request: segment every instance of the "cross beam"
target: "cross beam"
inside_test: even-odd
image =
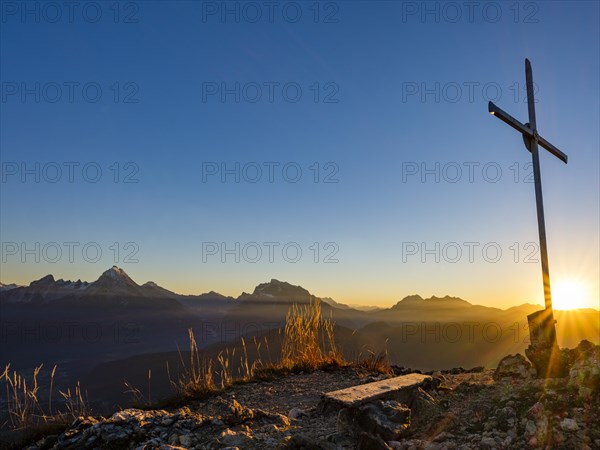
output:
[[[490,101],[488,107],[490,113],[509,125],[529,139],[535,139],[534,131],[525,124],[521,123]],[[538,144],[541,146],[565,163],[568,163],[568,156],[542,137],[537,134]]]
[[[543,138],[537,133],[532,72],[530,61],[526,58],[525,62],[527,95],[528,103],[529,123],[523,124],[498,107],[490,101],[488,105],[489,112],[522,134],[527,149],[532,153],[537,213],[539,238],[544,291],[545,308],[552,318],[552,304],[548,258],[543,203],[540,166],[539,159],[538,145],[547,150],[566,164],[568,160],[567,155]],[[554,329],[554,324],[552,321],[552,332]],[[555,340],[555,334],[553,331],[552,334]]]

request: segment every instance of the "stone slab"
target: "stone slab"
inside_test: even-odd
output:
[[[358,406],[371,401],[381,399],[393,397],[403,391],[411,391],[419,387],[426,381],[431,380],[430,376],[414,373],[365,384],[330,392],[323,394],[323,402],[336,405],[343,408]]]

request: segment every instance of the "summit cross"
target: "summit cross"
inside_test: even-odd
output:
[[[532,346],[540,344],[549,347],[556,347],[556,339],[555,322],[553,317],[551,287],[550,279],[542,191],[539,150],[539,146],[545,149],[565,163],[568,161],[568,156],[538,134],[536,120],[532,70],[530,61],[526,58],[525,63],[527,98],[529,118],[529,122],[524,124],[514,118],[490,101],[488,105],[489,112],[522,134],[525,145],[532,155],[538,227],[545,305],[545,309],[532,314],[528,316]]]

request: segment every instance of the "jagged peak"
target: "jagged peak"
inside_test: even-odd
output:
[[[443,297],[438,297],[434,295],[429,298],[422,298],[419,294],[414,294],[405,297],[394,305],[393,308],[396,308],[411,305],[428,305],[444,303],[447,304],[458,304],[467,306],[472,304],[458,297],[454,297],[447,295]]]
[[[137,285],[129,276],[124,270],[115,265],[104,272],[102,274],[98,280],[107,278],[115,280],[122,280],[133,283]]]
[[[404,302],[419,302],[424,300],[421,296],[417,294],[413,294],[405,297],[396,304],[398,304]]]
[[[34,287],[37,286],[41,287],[44,286],[48,286],[56,282],[52,274],[49,274],[37,280],[33,281],[30,283],[30,287]]]
[[[275,279],[271,279],[271,281],[266,283],[262,283],[255,287],[254,291],[250,297],[258,297],[262,299],[271,299],[281,301],[306,301],[310,296],[310,292],[307,290],[300,286],[293,285],[287,282]],[[244,294],[237,298],[247,298]]]
[[[4,283],[0,282],[0,290],[9,290],[18,288],[23,286],[18,285],[15,283]]]

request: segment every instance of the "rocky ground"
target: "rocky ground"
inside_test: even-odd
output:
[[[600,376],[600,347],[583,342],[576,350],[576,358],[567,378],[539,380],[534,377],[535,372],[523,355],[505,357],[496,370],[471,370],[457,369],[433,373],[431,380],[415,390],[410,401],[402,403],[393,399],[374,401],[363,407],[349,420],[347,414],[325,408],[320,398],[323,393],[406,373],[408,369],[394,367],[395,375],[386,375],[350,368],[296,374],[271,380],[237,385],[207,400],[189,402],[185,407],[160,410],[125,409],[107,418],[81,417],[62,434],[49,436],[30,446],[29,450],[48,449],[171,449],[184,448],[207,449],[411,449],[496,449],[531,448],[600,449],[600,396],[598,384]]]

